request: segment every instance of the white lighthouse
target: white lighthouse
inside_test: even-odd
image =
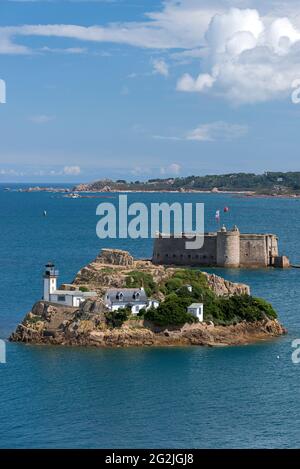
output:
[[[46,301],[50,301],[50,295],[54,293],[57,289],[57,279],[59,274],[57,270],[55,270],[55,267],[53,263],[48,263],[45,267],[47,268],[46,269],[43,276],[44,282],[44,292],[43,299]]]

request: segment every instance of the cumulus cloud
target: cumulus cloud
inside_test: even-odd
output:
[[[188,92],[205,92],[209,90],[217,95],[221,95],[235,103],[250,103],[264,101],[285,96],[291,92],[291,83],[300,73],[300,33],[288,18],[278,18],[274,20],[261,18],[257,10],[233,8],[223,14],[215,15],[212,19],[206,34],[207,50],[207,60],[201,65],[207,70],[194,78],[188,74],[183,75],[178,81],[177,90]]]
[[[80,174],[81,173],[81,169],[80,166],[65,166],[63,170],[63,174],[67,176],[76,176]]]
[[[167,77],[169,76],[169,67],[165,60],[163,59],[156,59],[152,61],[153,66],[153,70],[155,74],[158,74]]]
[[[208,74],[201,74],[195,79],[190,75],[186,73],[178,80],[177,85],[177,90],[187,92],[200,92],[204,91],[204,90],[212,87],[215,81],[215,78]]]

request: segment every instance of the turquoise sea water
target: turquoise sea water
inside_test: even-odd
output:
[[[300,270],[235,270],[209,269],[229,279],[249,283],[253,293],[270,300],[279,312],[280,318],[289,331],[289,336],[256,345],[218,349],[198,348],[106,350],[34,346],[7,343],[7,364],[0,364],[0,448],[97,448],[189,447],[202,448],[293,448],[300,446],[300,366],[291,362],[291,341],[300,336]],[[137,257],[151,257],[152,241],[112,240],[100,241],[96,236],[96,207],[102,199],[68,199],[56,194],[4,192],[0,185],[0,276],[0,337],[6,339],[35,301],[42,296],[42,266],[51,258],[60,270],[60,281],[70,282],[78,270],[95,257],[101,248],[110,246],[128,250]],[[237,223],[242,231],[274,232],[279,235],[281,251],[289,256],[294,263],[300,263],[300,200],[252,199],[224,195],[168,194],[130,194],[129,201],[158,201],[205,202],[206,230],[215,229],[214,215],[216,210],[229,205],[230,213],[226,219],[229,225]],[[43,210],[47,210],[49,216],[43,217]]]

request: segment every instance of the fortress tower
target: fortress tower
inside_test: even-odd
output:
[[[240,266],[240,232],[236,225],[232,230],[228,231],[224,225],[221,230],[217,232],[217,265],[221,267],[225,267],[230,268],[230,267],[235,268]]]

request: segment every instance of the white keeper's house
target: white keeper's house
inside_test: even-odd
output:
[[[54,263],[49,263],[44,267],[46,268],[43,276],[44,284],[44,290],[43,297],[44,301],[50,302],[73,307],[77,307],[88,298],[93,298],[97,297],[97,292],[83,292],[79,290],[57,290],[57,279],[60,273],[55,268]]]
[[[148,298],[144,288],[124,288],[122,289],[108,289],[105,294],[104,299],[105,305],[109,310],[114,311],[119,309],[130,308],[133,315],[137,315],[141,309],[147,310],[151,308],[158,308],[159,304],[157,300]]]

